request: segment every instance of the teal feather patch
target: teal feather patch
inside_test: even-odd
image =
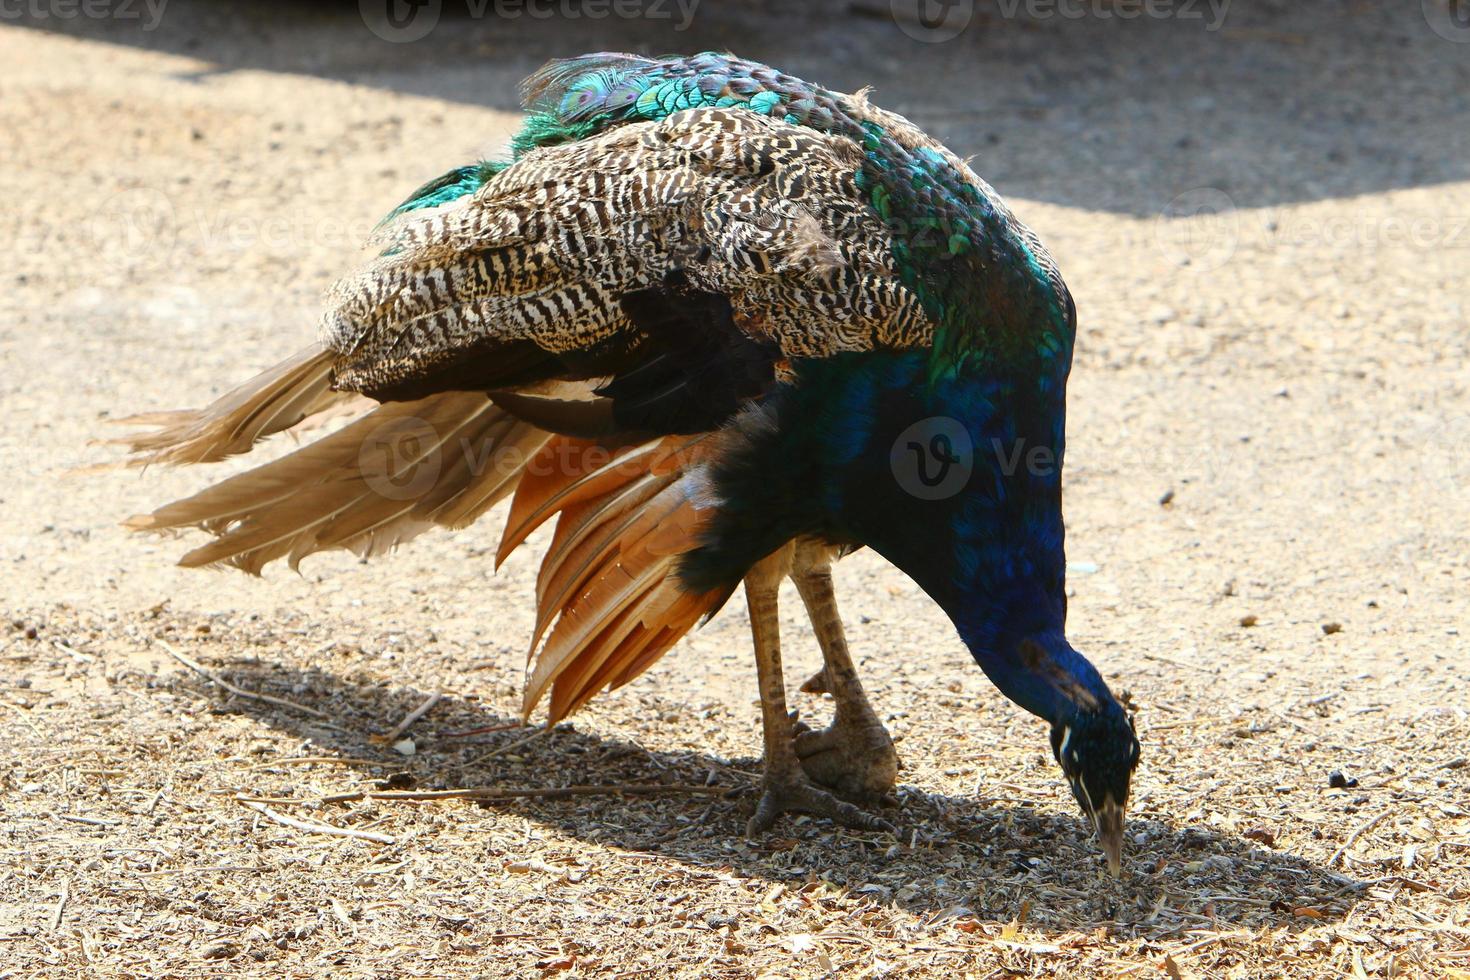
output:
[[[751,110],[766,115],[773,115],[775,111],[781,104],[780,96],[774,92],[761,92],[751,97],[747,104]]]
[[[481,162],[452,170],[418,188],[383,218],[381,224],[410,211],[438,206],[475,192],[510,164],[502,162]]]

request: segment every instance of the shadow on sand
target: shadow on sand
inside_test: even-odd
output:
[[[757,759],[728,760],[695,752],[663,753],[591,734],[567,722],[540,736],[471,700],[446,695],[413,729],[418,751],[409,759],[369,736],[424,702],[424,691],[351,682],[333,673],[258,661],[212,662],[221,677],[243,688],[287,697],[331,711],[328,724],[268,703],[205,691],[192,675],[179,681],[221,713],[245,713],[305,741],[324,754],[381,761],[381,767],[354,767],[343,788],[372,789],[391,773],[418,789],[661,783],[729,787],[726,795],[603,796],[442,805],[511,808],[556,833],[685,865],[778,882],[802,882],[816,876],[927,918],[966,914],[1003,923],[1025,917],[1032,927],[1060,931],[1107,926],[1154,937],[1200,926],[1219,929],[1318,924],[1346,916],[1366,885],[1294,855],[1205,829],[1179,827],[1162,814],[1143,813],[1131,818],[1124,876],[1116,882],[1108,876],[1079,816],[1053,809],[940,795],[900,786],[901,803],[884,814],[904,828],[905,839],[840,831],[825,821],[785,817],[766,838],[745,841],[743,825],[754,803],[760,763]],[[458,734],[487,727],[501,730],[468,736]]]
[[[518,112],[518,81],[548,59],[602,49],[652,54],[728,49],[846,92],[875,85],[880,104],[905,114],[951,146],[1005,195],[1138,216],[1192,212],[1201,191],[1232,208],[1270,207],[1470,179],[1463,134],[1470,131],[1470,44],[1470,26],[1433,21],[1443,2],[1357,5],[1349,12],[1336,2],[1162,5],[1180,15],[1142,17],[1030,15],[1031,5],[965,0],[966,29],[943,43],[924,43],[891,12],[889,0],[822,0],[808,4],[732,0],[632,0],[640,16],[597,16],[598,6],[575,1],[347,0],[302,4],[266,0],[226,3],[167,4],[158,17],[110,18],[16,17],[15,25],[195,59],[203,66],[173,68],[175,79],[202,85],[230,72],[260,70],[322,78]],[[432,30],[384,39],[367,21],[394,4],[402,15],[432,19]],[[1340,70],[1344,56],[1353,62],[1350,84]]]

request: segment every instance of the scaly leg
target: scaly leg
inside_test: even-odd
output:
[[[761,700],[765,761],[762,796],[747,826],[747,836],[755,836],[770,828],[783,812],[801,811],[831,818],[838,823],[858,829],[895,831],[895,827],[816,786],[803,770],[792,739],[792,724],[787,712],[780,651],[778,608],[778,589],[790,566],[792,549],[789,544],[753,567],[746,575],[745,586],[750,615]]]
[[[824,669],[804,684],[802,689],[831,693],[835,701],[834,721],[825,731],[798,730],[794,747],[808,776],[845,798],[874,803],[889,795],[897,783],[898,758],[892,740],[867,699],[848,650],[833,587],[830,548],[809,538],[796,543],[791,575],[806,606],[824,657]]]

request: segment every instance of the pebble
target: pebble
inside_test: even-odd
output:
[[[238,955],[241,951],[240,946],[228,941],[220,941],[203,946],[198,953],[202,959],[227,959]]]

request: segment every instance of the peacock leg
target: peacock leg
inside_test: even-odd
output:
[[[792,550],[790,544],[754,566],[746,575],[745,586],[751,622],[761,701],[765,762],[762,797],[747,825],[747,836],[755,836],[769,829],[783,812],[798,811],[816,814],[857,829],[895,831],[890,823],[867,813],[814,784],[801,765],[792,737],[792,723],[787,711],[780,651],[778,607],[778,587],[790,568]]]
[[[832,693],[835,701],[834,721],[822,731],[802,730],[797,733],[794,747],[808,776],[845,798],[874,803],[891,794],[897,782],[898,758],[892,739],[869,703],[849,653],[833,587],[830,549],[816,541],[801,541],[795,546],[792,576],[806,607],[824,657],[824,667],[802,689]]]

